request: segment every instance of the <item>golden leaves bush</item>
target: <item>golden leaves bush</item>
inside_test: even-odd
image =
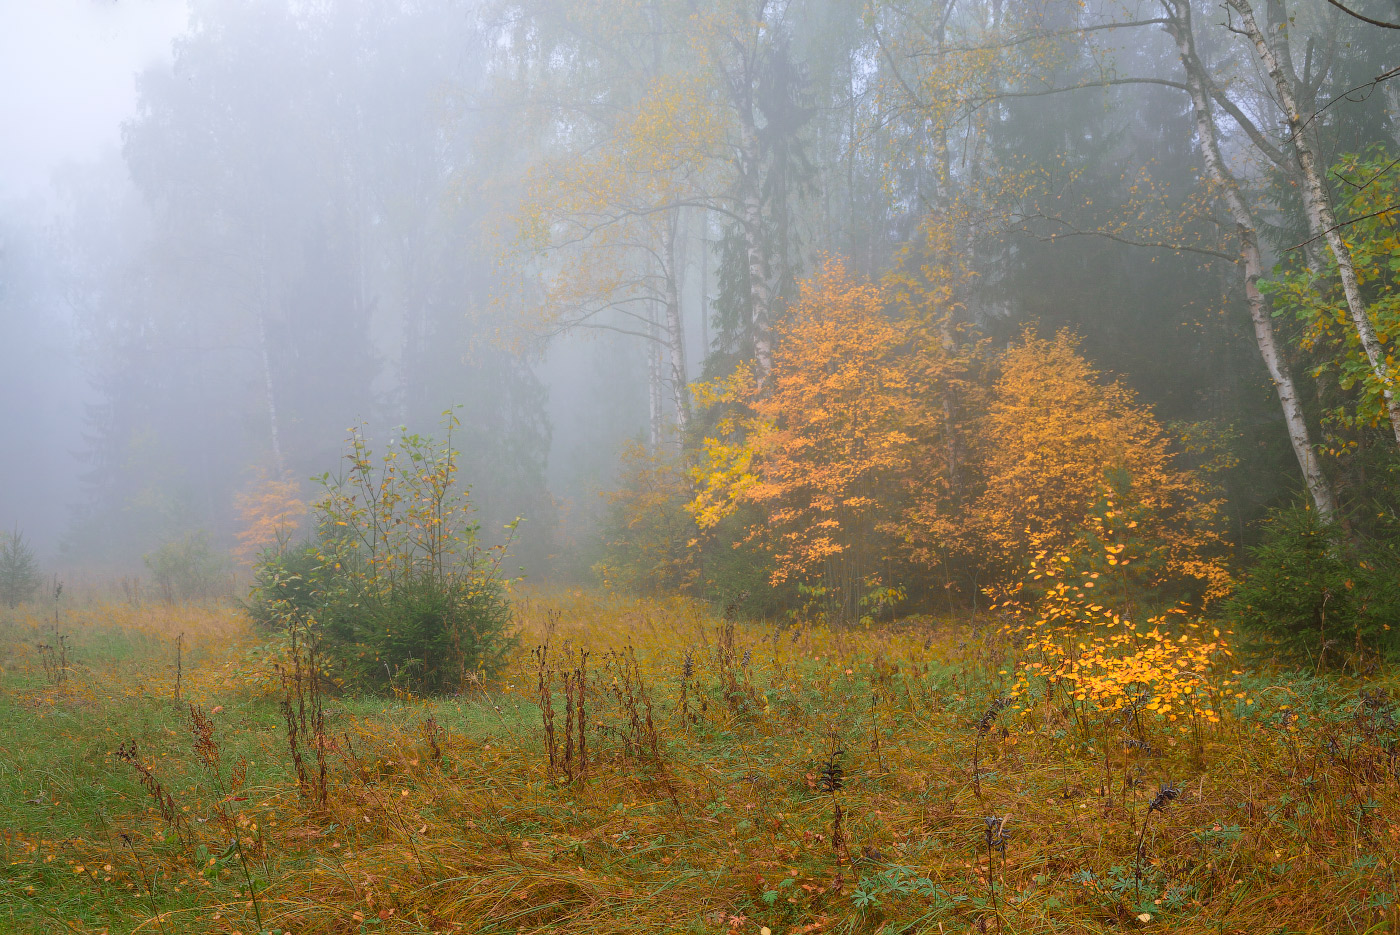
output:
[[[236,534],[237,544],[232,551],[233,556],[241,565],[252,565],[265,549],[285,544],[306,519],[308,507],[300,492],[300,484],[291,477],[258,470],[245,488],[235,495],[234,506],[240,520],[241,528]]]
[[[709,528],[742,503],[759,508],[764,520],[748,528],[749,537],[758,537],[774,557],[773,585],[794,582],[821,589],[829,610],[846,619],[857,614],[862,595],[881,588],[884,558],[896,549],[887,531],[896,524],[909,475],[917,465],[922,404],[916,374],[917,354],[908,353],[909,325],[886,314],[887,295],[879,285],[851,276],[839,260],[830,260],[819,275],[802,284],[797,305],[778,327],[771,367],[761,384],[744,365],[731,378],[697,392],[697,405],[731,405],[738,413],[720,418],[715,434],[705,439],[694,477],[698,491],[689,508],[701,529]]]
[[[1197,476],[1175,465],[1169,439],[1149,409],[1123,383],[1106,381],[1078,352],[1078,340],[1063,330],[1049,340],[1028,332],[1005,353],[977,441],[985,486],[966,520],[987,556],[1004,556],[1000,571],[1007,576],[1024,557],[1085,550],[1102,555],[1104,564],[1132,575],[1134,585],[1144,590],[1168,586],[1186,588],[1214,600],[1229,592],[1229,576],[1219,556],[1225,544],[1214,527],[1220,506]],[[1119,560],[1106,548],[1130,539],[1136,544],[1136,556]]]
[[[950,594],[974,592],[978,583],[1016,581],[1034,555],[1063,553],[1102,575],[1099,594],[1113,593],[1128,612],[1146,595],[1215,601],[1231,588],[1217,525],[1220,503],[1200,476],[1178,465],[1169,434],[1130,389],[1093,369],[1067,331],[1046,340],[1029,331],[999,356],[954,320],[961,273],[940,227],[930,227],[923,242],[878,284],[853,275],[836,259],[804,284],[786,320],[778,324],[770,367],[763,373],[744,361],[730,375],[693,387],[695,407],[712,426],[689,452],[691,544],[758,547],[771,557],[770,587],[798,590],[809,610],[848,620],[861,618],[872,601],[913,593],[929,600],[938,582]],[[613,499],[654,505],[649,473]]]
[[[1146,720],[1181,733],[1220,720],[1222,702],[1237,684],[1223,671],[1233,653],[1228,640],[1232,634],[1193,617],[1182,605],[1148,616],[1140,624],[1101,598],[1096,589],[1103,573],[1077,566],[1069,554],[1041,552],[1033,560],[1027,579],[1014,587],[995,609],[1004,616],[1003,632],[1023,646],[1012,693],[1024,699],[1038,691],[1048,705],[1058,694],[1082,722],[1091,718],[1102,720],[1118,712],[1128,712],[1141,738]],[[1113,554],[1122,555],[1127,549],[1119,545]]]

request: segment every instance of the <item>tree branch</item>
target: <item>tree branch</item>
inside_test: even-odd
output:
[[[1354,18],[1374,26],[1385,28],[1400,30],[1400,24],[1386,22],[1374,19],[1353,10],[1344,5],[1338,0],[1327,0],[1331,5]]]
[[[1074,237],[1099,237],[1129,246],[1163,249],[1179,252],[1187,252],[1224,260],[1233,264],[1239,262],[1239,257],[1222,251],[1176,243],[1132,240],[1106,231],[1071,229],[1062,233],[1051,233],[1047,235],[1038,235],[1023,227],[1023,232],[1039,240],[1052,243],[1058,239]],[[1043,220],[1070,227],[1069,223],[1062,219],[1043,215],[1024,215],[1022,220]]]
[[[1285,156],[1282,150],[1273,145],[1264,134],[1244,112],[1211,79],[1207,79],[1209,83],[1208,90],[1212,98],[1236,123],[1250,139],[1252,143],[1283,171],[1291,176],[1296,174],[1296,167]]]
[[[1074,27],[1061,30],[1031,32],[1009,38],[1002,41],[977,45],[955,46],[945,46],[933,51],[911,53],[911,58],[989,51],[1014,47],[1031,41],[1070,37],[1097,31],[1133,28],[1144,26],[1164,25],[1168,22],[1165,18],[1152,18],[1141,20],[1104,23],[1080,27]]]
[[[1355,182],[1334,170],[1331,174],[1339,180],[1351,186],[1357,191],[1362,191],[1387,172],[1398,164],[1400,164],[1400,158],[1397,158],[1371,176],[1372,177],[1363,183],[1359,183]]]
[[[1139,77],[1128,78],[1114,78],[1036,91],[1014,92],[1000,92],[988,96],[987,101],[1005,98],[1018,98],[1044,96],[1076,90],[1096,88],[1118,85],[1147,84],[1163,86],[1187,92],[1187,87],[1182,83],[1166,79]]]
[[[1390,212],[1400,210],[1400,203],[1396,203],[1374,212],[1351,219],[1345,222],[1341,222],[1321,232],[1305,241],[1286,248],[1283,252],[1289,252],[1306,246],[1322,238],[1331,233],[1364,220],[1386,214]]]
[[[1354,103],[1360,103],[1368,99],[1372,90],[1382,82],[1400,76],[1400,67],[1396,67],[1363,84],[1350,89],[1335,97],[1322,107],[1310,115],[1308,119],[1298,126],[1298,131],[1300,132],[1332,105],[1344,99]],[[1366,95],[1358,99],[1354,99],[1349,96],[1358,91],[1367,91]]]

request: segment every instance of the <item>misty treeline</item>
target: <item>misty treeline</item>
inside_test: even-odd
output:
[[[92,389],[81,441],[85,495],[66,538],[74,560],[116,561],[204,528],[225,544],[240,531],[236,497],[270,478],[312,476],[335,466],[349,425],[430,431],[444,408],[459,405],[461,466],[486,531],[524,514],[523,548],[536,568],[690,587],[726,601],[778,581],[792,602],[838,600],[843,614],[982,588],[998,561],[1022,561],[1055,539],[1019,534],[1014,505],[1036,496],[1038,479],[997,456],[1041,451],[1020,425],[1084,391],[1103,418],[1096,478],[1065,470],[1079,494],[1069,542],[1094,539],[1093,524],[1157,506],[1178,563],[1238,564],[1268,511],[1299,503],[1351,542],[1383,538],[1391,518],[1399,423],[1392,357],[1397,131],[1396,33],[1321,0],[1111,3],[587,0],[259,3],[197,3],[172,65],[145,73],[119,159],[69,175],[62,230],[7,229],[5,297],[20,323],[4,354],[21,361],[39,314],[26,297],[59,292],[74,311]],[[817,426],[811,410],[844,365],[853,382],[830,400],[870,418]],[[1355,13],[1394,20],[1383,0],[1357,0]],[[1196,568],[1197,597],[1220,589],[1215,571]],[[62,288],[24,290],[23,277],[54,277]],[[1175,491],[1144,507],[1142,490]],[[997,548],[992,565],[965,553]]]

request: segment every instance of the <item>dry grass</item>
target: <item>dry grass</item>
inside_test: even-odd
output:
[[[1012,684],[1011,649],[993,629],[922,620],[870,631],[726,624],[691,602],[634,600],[564,591],[527,593],[517,602],[522,650],[502,677],[445,700],[330,698],[323,738],[331,790],[324,808],[296,785],[278,702],[280,650],[229,610],[102,605],[61,610],[55,635],[51,609],[0,622],[0,794],[0,930],[20,932],[258,932],[328,933],[525,932],[1093,932],[1143,928],[1179,932],[1396,931],[1397,729],[1379,694],[1364,704],[1355,684],[1280,675],[1246,677],[1242,698],[1197,743],[1149,722],[1145,747],[1113,721],[1078,721],[1055,705],[1012,706],[982,723],[991,703]],[[547,641],[554,660],[588,649],[586,768],[580,781],[550,775],[538,705],[540,673],[530,650]],[[194,751],[189,702],[212,717],[219,766]],[[137,767],[115,756],[124,741],[175,808],[166,814]],[[64,635],[67,659],[60,678],[35,649]],[[1147,807],[1169,781],[1181,792],[1149,815]],[[176,639],[181,632],[181,704],[174,699]],[[557,680],[555,723],[562,739],[566,714]],[[233,840],[240,841],[253,885],[251,896]]]

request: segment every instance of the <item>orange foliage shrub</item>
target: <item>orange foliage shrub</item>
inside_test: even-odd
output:
[[[262,551],[283,541],[294,532],[307,516],[307,504],[300,496],[300,486],[288,476],[274,476],[260,468],[250,483],[235,495],[234,503],[242,528],[236,533],[237,543],[232,553],[237,562],[251,566]]]
[[[919,235],[899,252],[895,266],[883,278],[884,289],[897,315],[908,324],[908,365],[918,401],[916,463],[907,480],[902,515],[891,531],[907,557],[920,569],[938,569],[946,588],[954,587],[954,562],[966,563],[970,545],[965,526],[966,503],[977,491],[979,472],[974,449],[977,415],[987,409],[991,360],[987,343],[958,321],[971,274],[960,259],[955,234],[956,217],[930,216],[921,226]]]
[[[717,437],[707,438],[695,476],[700,491],[689,507],[702,529],[711,528],[741,502],[760,507],[766,522],[749,527],[750,537],[760,537],[774,557],[773,584],[791,581],[817,587],[828,608],[847,618],[858,613],[861,596],[883,590],[882,565],[898,550],[889,533],[898,526],[903,493],[921,459],[920,433],[926,420],[918,348],[910,349],[911,328],[886,313],[887,295],[879,285],[855,279],[834,259],[819,276],[802,284],[799,299],[787,320],[778,326],[771,368],[762,387],[743,366],[732,378],[696,393],[699,405],[732,404],[748,412],[748,417],[720,419]]]
[[[812,604],[841,619],[860,618],[871,603],[902,597],[909,587],[958,589],[973,579],[1005,586],[1017,580],[1034,557],[1052,555],[1101,580],[1089,585],[1130,613],[1135,601],[1164,586],[1172,597],[1217,599],[1230,587],[1215,523],[1219,505],[1195,473],[1176,467],[1168,438],[1152,414],[1123,384],[1107,381],[1079,355],[1076,340],[1065,332],[1047,340],[1028,333],[996,361],[955,323],[959,276],[945,228],[933,225],[880,284],[856,279],[836,260],[805,284],[788,318],[777,326],[771,368],[761,381],[746,363],[726,378],[694,388],[698,410],[721,410],[691,469],[695,493],[686,507],[705,540],[739,528],[740,541],[760,544],[774,561],[769,583],[807,590]],[[652,509],[645,484],[630,494],[640,509]]]
[[[1068,557],[1040,554],[1031,564],[1028,578],[1041,585],[1033,589],[1019,589],[998,608],[1006,619],[1005,632],[1024,641],[1026,657],[1018,662],[1013,694],[1025,700],[1032,691],[1040,692],[1048,706],[1058,693],[1080,719],[1107,718],[1127,710],[1142,741],[1144,727],[1153,724],[1183,732],[1220,722],[1224,703],[1242,695],[1227,669],[1232,652],[1228,638],[1234,634],[1195,620],[1180,606],[1147,618],[1143,627],[1104,604],[1096,586],[1100,575],[1075,568]]]
[[[1077,352],[1077,340],[1064,331],[1046,340],[1029,333],[1004,356],[978,442],[984,487],[967,520],[988,556],[1005,556],[1004,566],[1038,554],[1090,552],[1083,559],[1123,573],[1131,567],[1137,587],[1186,584],[1207,597],[1220,597],[1229,586],[1228,574],[1217,557],[1224,544],[1213,527],[1219,507],[1195,474],[1175,467],[1168,439],[1151,412],[1122,383],[1108,382]]]

